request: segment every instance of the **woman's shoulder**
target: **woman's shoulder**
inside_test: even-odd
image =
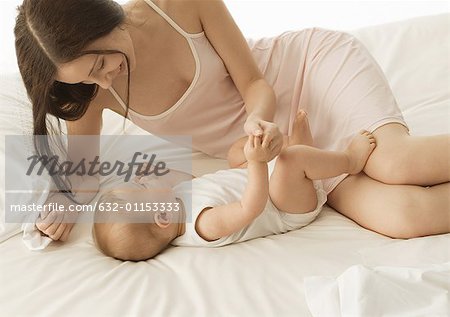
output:
[[[184,1],[176,0],[136,0],[131,2],[133,3],[148,13],[152,12],[155,14],[159,14],[153,11],[147,9],[151,9],[149,2],[153,3],[155,5],[173,20],[185,31],[189,33],[199,33],[203,31],[202,26],[200,21],[199,10],[199,0],[182,0]]]

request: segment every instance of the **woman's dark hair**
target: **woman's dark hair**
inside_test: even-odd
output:
[[[18,14],[14,31],[16,52],[19,69],[29,97],[32,102],[34,146],[37,153],[40,157],[46,156],[50,159],[54,155],[49,142],[49,132],[60,134],[61,130],[60,119],[71,121],[81,118],[98,92],[98,86],[94,84],[68,84],[56,81],[57,65],[71,61],[85,54],[101,53],[105,54],[120,53],[125,56],[128,66],[128,87],[126,116],[128,112],[130,78],[128,57],[120,51],[108,50],[88,51],[84,49],[92,42],[108,34],[117,27],[125,23],[125,14],[121,6],[112,0],[25,0],[18,8]],[[66,179],[57,174],[52,177],[58,189],[67,194],[72,194]],[[52,115],[57,118],[59,133],[47,119],[47,115]],[[67,196],[73,200],[72,195]]]

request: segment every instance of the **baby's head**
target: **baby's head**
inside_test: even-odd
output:
[[[145,203],[151,203],[154,197],[159,197],[157,201],[162,202],[160,197],[165,197],[164,202],[169,199],[167,193],[161,194],[161,190],[154,190],[146,188],[139,188],[136,190],[111,190],[101,195],[97,204],[97,208],[95,212],[95,219],[92,232],[94,242],[97,248],[106,255],[124,261],[143,261],[154,257],[168,247],[171,241],[179,235],[181,218],[179,213],[169,213],[156,210],[134,212],[126,211],[127,209],[135,207],[140,209],[145,208]],[[111,210],[117,207],[115,211],[107,210],[109,202]]]
[[[94,223],[93,230],[93,238],[97,248],[106,255],[124,261],[144,261],[154,257],[165,249],[169,244],[171,240],[161,238],[151,225],[155,224],[127,223]]]

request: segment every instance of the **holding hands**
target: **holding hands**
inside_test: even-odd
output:
[[[249,115],[244,125],[244,131],[250,136],[254,136],[260,138],[262,148],[268,149],[270,152],[270,157],[269,161],[279,154],[282,148],[283,144],[283,138],[281,133],[278,127],[275,123],[263,120],[256,116]]]

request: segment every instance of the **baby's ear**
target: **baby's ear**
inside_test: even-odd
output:
[[[166,228],[170,225],[172,216],[171,213],[169,213],[157,211],[154,215],[154,220],[158,227],[165,229]]]

